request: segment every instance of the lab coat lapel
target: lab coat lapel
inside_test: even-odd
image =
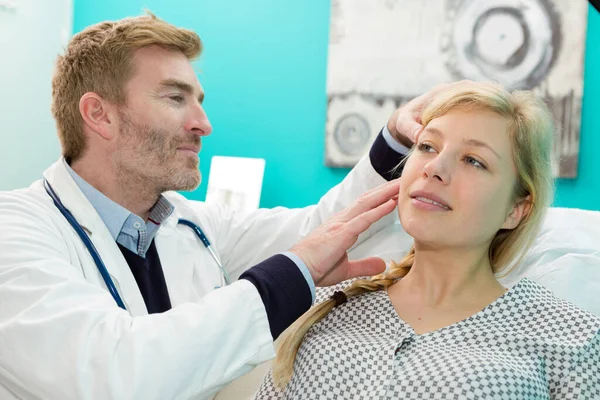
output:
[[[129,312],[135,316],[148,314],[146,307],[136,282],[123,256],[106,226],[90,202],[86,198],[68,172],[63,157],[44,172],[44,176],[49,182],[65,206],[89,235],[106,267]]]
[[[163,223],[158,231],[155,242],[161,263],[171,302],[173,307],[180,304],[190,301],[190,293],[194,268],[194,250],[197,250],[198,245],[195,241],[194,233],[190,230],[180,232],[181,227],[177,224],[180,214],[176,208],[172,214]]]

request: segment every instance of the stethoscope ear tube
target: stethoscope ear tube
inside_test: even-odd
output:
[[[198,238],[204,245],[210,253],[213,259],[217,265],[221,273],[223,280],[223,285],[228,285],[232,282],[229,276],[212,247],[207,237],[202,230],[198,225],[186,219],[179,219],[178,224],[186,225],[192,229]]]
[[[79,224],[71,213],[62,203],[52,188],[47,180],[44,180],[44,184],[46,191],[53,201],[55,205],[61,213],[73,228],[80,238],[88,250],[94,261],[111,295],[119,307],[125,310],[127,310],[98,252],[90,238]]]

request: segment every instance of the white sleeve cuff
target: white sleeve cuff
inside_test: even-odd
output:
[[[314,303],[316,297],[316,293],[315,284],[313,279],[309,272],[308,268],[302,260],[298,256],[291,252],[287,251],[287,252],[280,253],[284,255],[292,260],[298,267],[306,280],[311,292],[312,299],[312,303]]]
[[[385,125],[382,131],[382,135],[386,142],[388,146],[396,152],[400,154],[406,155],[409,151],[410,149],[397,141],[393,138],[387,127],[387,125]]]

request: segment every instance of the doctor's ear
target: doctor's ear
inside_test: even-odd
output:
[[[502,227],[502,229],[513,229],[517,227],[523,218],[527,216],[531,209],[531,195],[528,195],[526,198],[518,200],[513,206],[513,207],[509,214],[506,218]]]
[[[80,98],[79,105],[80,114],[86,126],[94,133],[106,140],[112,139],[114,130],[117,126],[115,119],[116,112],[114,105],[104,99],[99,95],[93,92],[87,92]]]

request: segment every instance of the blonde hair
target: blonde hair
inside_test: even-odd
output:
[[[183,53],[190,60],[199,56],[202,50],[202,44],[197,34],[187,29],[178,28],[159,19],[151,13],[147,15],[115,21],[105,21],[89,27],[73,37],[63,54],[58,57],[52,83],[52,112],[55,119],[63,156],[70,162],[79,158],[85,148],[85,137],[82,131],[83,121],[79,111],[79,101],[86,92],[94,92],[116,105],[126,105],[126,95],[123,88],[135,72],[132,60],[136,50],[153,45]]]
[[[514,193],[514,201],[524,201],[529,196],[530,208],[517,227],[511,230],[499,230],[490,244],[488,255],[494,273],[504,272],[509,273],[512,268],[520,262],[533,243],[544,219],[545,213],[552,200],[553,194],[553,180],[551,164],[552,139],[554,134],[553,119],[546,105],[530,91],[519,91],[509,92],[498,84],[469,82],[453,85],[438,94],[425,107],[421,116],[422,125],[426,126],[432,120],[457,109],[469,111],[485,110],[494,112],[506,118],[509,122],[509,136],[512,145],[514,161],[518,175]],[[279,339],[277,354],[272,373],[273,380],[277,386],[284,388],[292,377],[295,357],[305,335],[312,325],[324,318],[335,307],[335,300],[329,299],[313,307],[286,330]],[[410,270],[414,261],[415,251],[413,247],[405,258],[399,263],[392,262],[387,272],[369,279],[356,280],[343,291],[348,298],[369,292],[385,289],[398,279],[404,277]]]

